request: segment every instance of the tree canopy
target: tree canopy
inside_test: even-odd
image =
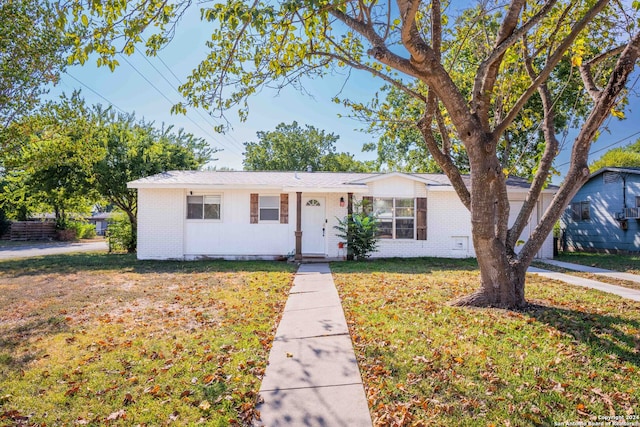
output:
[[[596,160],[590,165],[590,169],[594,172],[605,167],[633,167],[640,168],[640,139],[635,142],[626,146],[612,149],[604,153],[600,158]]]
[[[136,246],[137,192],[127,188],[127,182],[169,170],[195,170],[205,165],[216,151],[204,140],[182,130],[174,131],[172,126],[157,128],[154,123],[136,119],[133,114],[117,114],[100,106],[87,106],[78,91],[69,96],[62,95],[60,100],[47,102],[38,112],[13,122],[6,133],[12,136],[0,156],[0,164],[4,172],[0,184],[0,205],[11,218],[26,219],[33,213],[55,212],[59,228],[64,228],[70,214],[88,213],[94,204],[103,201],[120,209],[128,216],[132,229],[132,239],[128,244],[128,251],[134,251]]]
[[[289,125],[282,123],[278,125],[274,131],[257,131],[258,142],[244,142],[245,149],[243,163],[245,170],[265,170],[298,171],[307,170],[308,166],[315,171],[340,171],[363,172],[368,170],[368,166],[362,162],[355,160],[351,154],[342,152],[336,152],[335,144],[340,137],[333,134],[328,134],[309,125],[302,127],[295,121]]]
[[[56,82],[66,62],[67,41],[63,33],[55,25],[57,15],[49,3],[26,0],[10,0],[0,2],[0,81],[0,130],[4,129],[14,120],[32,111],[35,105],[39,103],[40,96],[46,89],[47,83]]]
[[[206,141],[181,130],[174,134],[172,126],[157,129],[152,122],[136,121],[134,114],[116,114],[111,111],[99,113],[98,118],[100,133],[97,143],[104,151],[104,155],[98,158],[93,165],[93,172],[95,179],[95,188],[101,196],[124,212],[127,216],[131,225],[131,239],[126,246],[129,252],[134,252],[137,244],[137,192],[127,188],[127,182],[170,170],[196,170],[212,159],[212,155],[218,150],[210,147]]]
[[[472,238],[481,273],[481,289],[456,303],[484,306],[519,307],[525,306],[525,272],[565,207],[589,174],[588,151],[603,122],[610,114],[621,116],[629,80],[640,55],[640,32],[637,25],[640,2],[624,3],[601,0],[578,2],[563,0],[530,1],[484,1],[461,5],[439,1],[288,1],[276,2],[228,0],[203,6],[202,19],[210,24],[211,36],[207,43],[210,52],[180,88],[190,104],[220,111],[236,108],[242,118],[248,113],[247,99],[263,87],[302,86],[306,80],[344,69],[364,71],[402,92],[420,107],[413,123],[433,159],[449,179],[463,205],[469,210],[472,224]],[[83,61],[93,51],[103,65],[115,66],[115,52],[132,53],[144,30],[156,25],[157,35],[147,38],[147,52],[152,54],[169,40],[189,0],[170,5],[150,0],[138,0],[119,7],[108,1],[74,2],[73,18],[66,25],[78,27],[74,58]],[[560,147],[557,125],[570,122],[579,129],[571,144],[571,160],[567,175],[535,228],[517,254],[515,248],[534,209],[541,208],[539,202]],[[532,169],[530,190],[513,224],[509,224],[510,208],[506,179],[512,168],[502,160],[517,158],[529,139],[539,151]],[[468,159],[469,187],[453,153],[463,148]],[[573,90],[581,102],[571,103]],[[563,113],[564,103],[575,106]],[[511,149],[514,136],[519,145]],[[180,104],[173,111],[184,111]]]
[[[94,186],[93,163],[105,153],[97,143],[97,130],[90,110],[77,92],[70,97],[63,95],[59,102],[48,101],[36,114],[32,114],[12,123],[6,134],[12,136],[6,143],[0,160],[4,170],[3,187],[0,196],[0,203],[10,216],[17,219],[26,220],[31,214],[55,212],[59,228],[65,228],[70,213],[88,213],[92,205],[100,199]]]

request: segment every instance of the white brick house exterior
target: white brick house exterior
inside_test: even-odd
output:
[[[275,259],[293,255],[332,258],[342,258],[346,255],[334,228],[347,214],[351,202],[358,203],[367,197],[385,225],[385,236],[379,240],[379,249],[372,257],[417,257],[428,256],[461,258],[475,256],[471,236],[470,214],[462,204],[445,176],[434,174],[375,174],[300,172],[221,172],[173,171],[129,182],[128,186],[138,190],[138,259],[188,259],[209,258],[242,259]],[[513,221],[529,187],[523,179],[509,178],[508,185]],[[553,190],[546,189],[522,237],[524,241],[553,197]],[[553,256],[552,239],[549,235],[538,255],[549,259]]]

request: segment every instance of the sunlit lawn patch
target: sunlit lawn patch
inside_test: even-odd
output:
[[[127,255],[88,255],[84,254],[6,262],[0,262],[0,424],[51,425],[160,425],[174,422],[179,425],[201,422],[211,425],[242,423],[251,417],[271,343],[293,277],[294,267],[284,263],[204,262],[139,262]]]
[[[551,281],[532,275],[528,276],[527,296],[532,305],[527,311],[517,312],[494,309],[473,309],[449,307],[446,302],[471,292],[478,286],[478,273],[471,260],[418,259],[331,264],[350,328],[375,425],[498,425],[552,425],[563,422],[598,420],[598,416],[629,416],[640,413],[640,304],[605,294]]]

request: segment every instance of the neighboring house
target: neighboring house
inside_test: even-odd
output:
[[[96,234],[100,236],[104,236],[106,232],[108,226],[108,222],[112,215],[112,212],[99,212],[93,214],[89,217],[84,218],[91,224],[94,224],[96,228]]]
[[[564,246],[571,251],[592,251],[635,252],[640,251],[640,168],[621,168],[607,167],[594,172],[589,179],[577,193],[564,213],[561,220],[561,228],[564,233]]]
[[[346,253],[334,228],[354,203],[360,203],[365,196],[371,200],[380,223],[379,249],[372,257],[417,257],[428,256],[461,258],[475,256],[471,236],[470,214],[460,201],[445,175],[436,174],[413,174],[399,173],[377,174],[309,172],[250,172],[172,171],[129,182],[128,187],[138,189],[138,259],[186,259],[211,258],[242,259],[275,259],[294,255],[299,259],[303,257],[342,258]],[[515,219],[530,185],[520,178],[508,178],[508,191],[512,208],[511,221]],[[532,215],[531,223],[523,233],[522,239],[526,239],[553,197],[554,189],[546,189]],[[552,237],[548,237],[537,256],[553,257]]]

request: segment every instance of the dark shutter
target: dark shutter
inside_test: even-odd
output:
[[[289,195],[287,194],[280,194],[280,223],[283,224],[288,224],[288,207]]]
[[[427,240],[427,198],[416,198],[416,240]]]
[[[250,223],[253,224],[257,224],[258,222],[259,214],[258,216],[259,200],[259,195],[256,193],[251,193],[250,198]]]
[[[373,213],[373,197],[371,196],[365,196],[363,197],[362,206],[362,212],[367,215]]]

